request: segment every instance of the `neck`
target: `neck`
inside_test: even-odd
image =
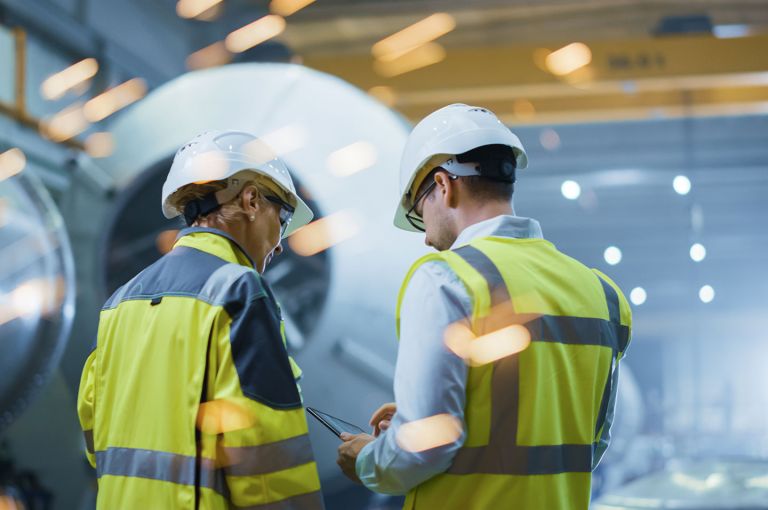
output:
[[[470,207],[457,209],[456,220],[457,234],[461,232],[468,227],[486,220],[502,215],[514,215],[514,209],[511,203],[499,201],[489,201],[489,202],[474,204]]]
[[[223,231],[228,234],[233,238],[252,260],[255,265],[255,269],[261,274],[264,270],[264,256],[260,254],[254,246],[249,237],[248,226],[248,222],[244,220],[239,220],[230,222],[218,221],[210,221],[207,219],[201,219],[194,226],[213,228]]]
[[[202,218],[194,223],[194,226],[217,229],[223,231],[229,235],[242,246],[246,246],[246,238],[244,225],[240,222],[236,222],[228,223],[217,219]]]

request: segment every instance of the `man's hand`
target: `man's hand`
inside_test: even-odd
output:
[[[373,429],[373,433],[375,437],[379,436],[381,432],[387,430],[391,424],[391,420],[394,416],[396,412],[396,403],[386,403],[381,406],[374,412],[369,422]]]
[[[358,434],[354,435],[345,432],[340,435],[343,442],[338,448],[338,454],[337,463],[344,474],[351,480],[357,483],[361,483],[356,472],[356,459],[361,449],[367,444],[373,441],[375,438],[368,434]]]

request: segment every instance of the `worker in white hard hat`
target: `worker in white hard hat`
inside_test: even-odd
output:
[[[400,171],[401,193],[394,224],[405,230],[426,232],[425,242],[439,251],[416,261],[404,280],[397,308],[399,343],[394,385],[395,403],[382,405],[372,416],[373,434],[345,435],[337,461],[346,475],[379,493],[406,494],[405,509],[588,509],[592,473],[607,448],[617,392],[618,367],[630,340],[631,310],[619,287],[603,274],[572,259],[544,239],[537,220],[516,216],[512,200],[517,171],[527,167],[527,154],[519,139],[487,109],[454,103],[429,115],[415,127],[407,142]]]
[[[298,381],[301,371],[286,351],[282,312],[262,274],[272,258],[281,252],[281,240],[312,219],[312,212],[298,195],[287,168],[257,136],[241,131],[210,131],[196,137],[177,151],[162,191],[162,211],[168,219],[182,215],[187,226],[179,235],[173,249],[116,291],[102,308],[96,346],[85,363],[78,398],[78,411],[85,438],[87,456],[98,476],[97,509],[129,508],[198,509],[263,508],[323,509],[319,478],[312,451]]]

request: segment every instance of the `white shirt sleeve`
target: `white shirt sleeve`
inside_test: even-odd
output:
[[[470,298],[464,286],[452,270],[444,262],[427,262],[414,273],[404,295],[401,312],[401,331],[394,382],[394,390],[397,412],[389,429],[361,450],[356,463],[356,471],[363,484],[373,491],[388,494],[403,494],[432,477],[447,470],[465,438],[465,431],[455,442],[417,453],[405,451],[398,446],[396,438],[399,429],[405,423],[443,413],[450,413],[463,423],[468,368],[464,361],[444,345],[443,332],[448,325],[457,321],[469,321],[471,310]]]

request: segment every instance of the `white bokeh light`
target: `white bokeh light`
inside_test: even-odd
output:
[[[673,187],[676,192],[681,195],[686,195],[690,192],[691,188],[691,182],[688,177],[683,175],[679,175],[674,178],[673,183]]]
[[[641,287],[636,287],[631,290],[630,295],[630,299],[633,304],[637,306],[641,305],[645,302],[647,298],[647,294],[645,290]]]
[[[567,180],[563,182],[561,188],[561,192],[566,199],[573,200],[577,199],[581,194],[581,188],[579,184],[575,181],[571,180]]]
[[[715,296],[715,292],[713,288],[709,285],[704,285],[699,291],[699,297],[703,303],[708,303],[713,300]]]
[[[605,250],[604,254],[604,258],[607,263],[611,265],[615,265],[619,263],[622,259],[622,253],[619,248],[614,246],[610,246]]]
[[[697,262],[701,262],[706,256],[706,249],[701,243],[696,243],[691,246],[690,251],[690,256],[693,261]]]

